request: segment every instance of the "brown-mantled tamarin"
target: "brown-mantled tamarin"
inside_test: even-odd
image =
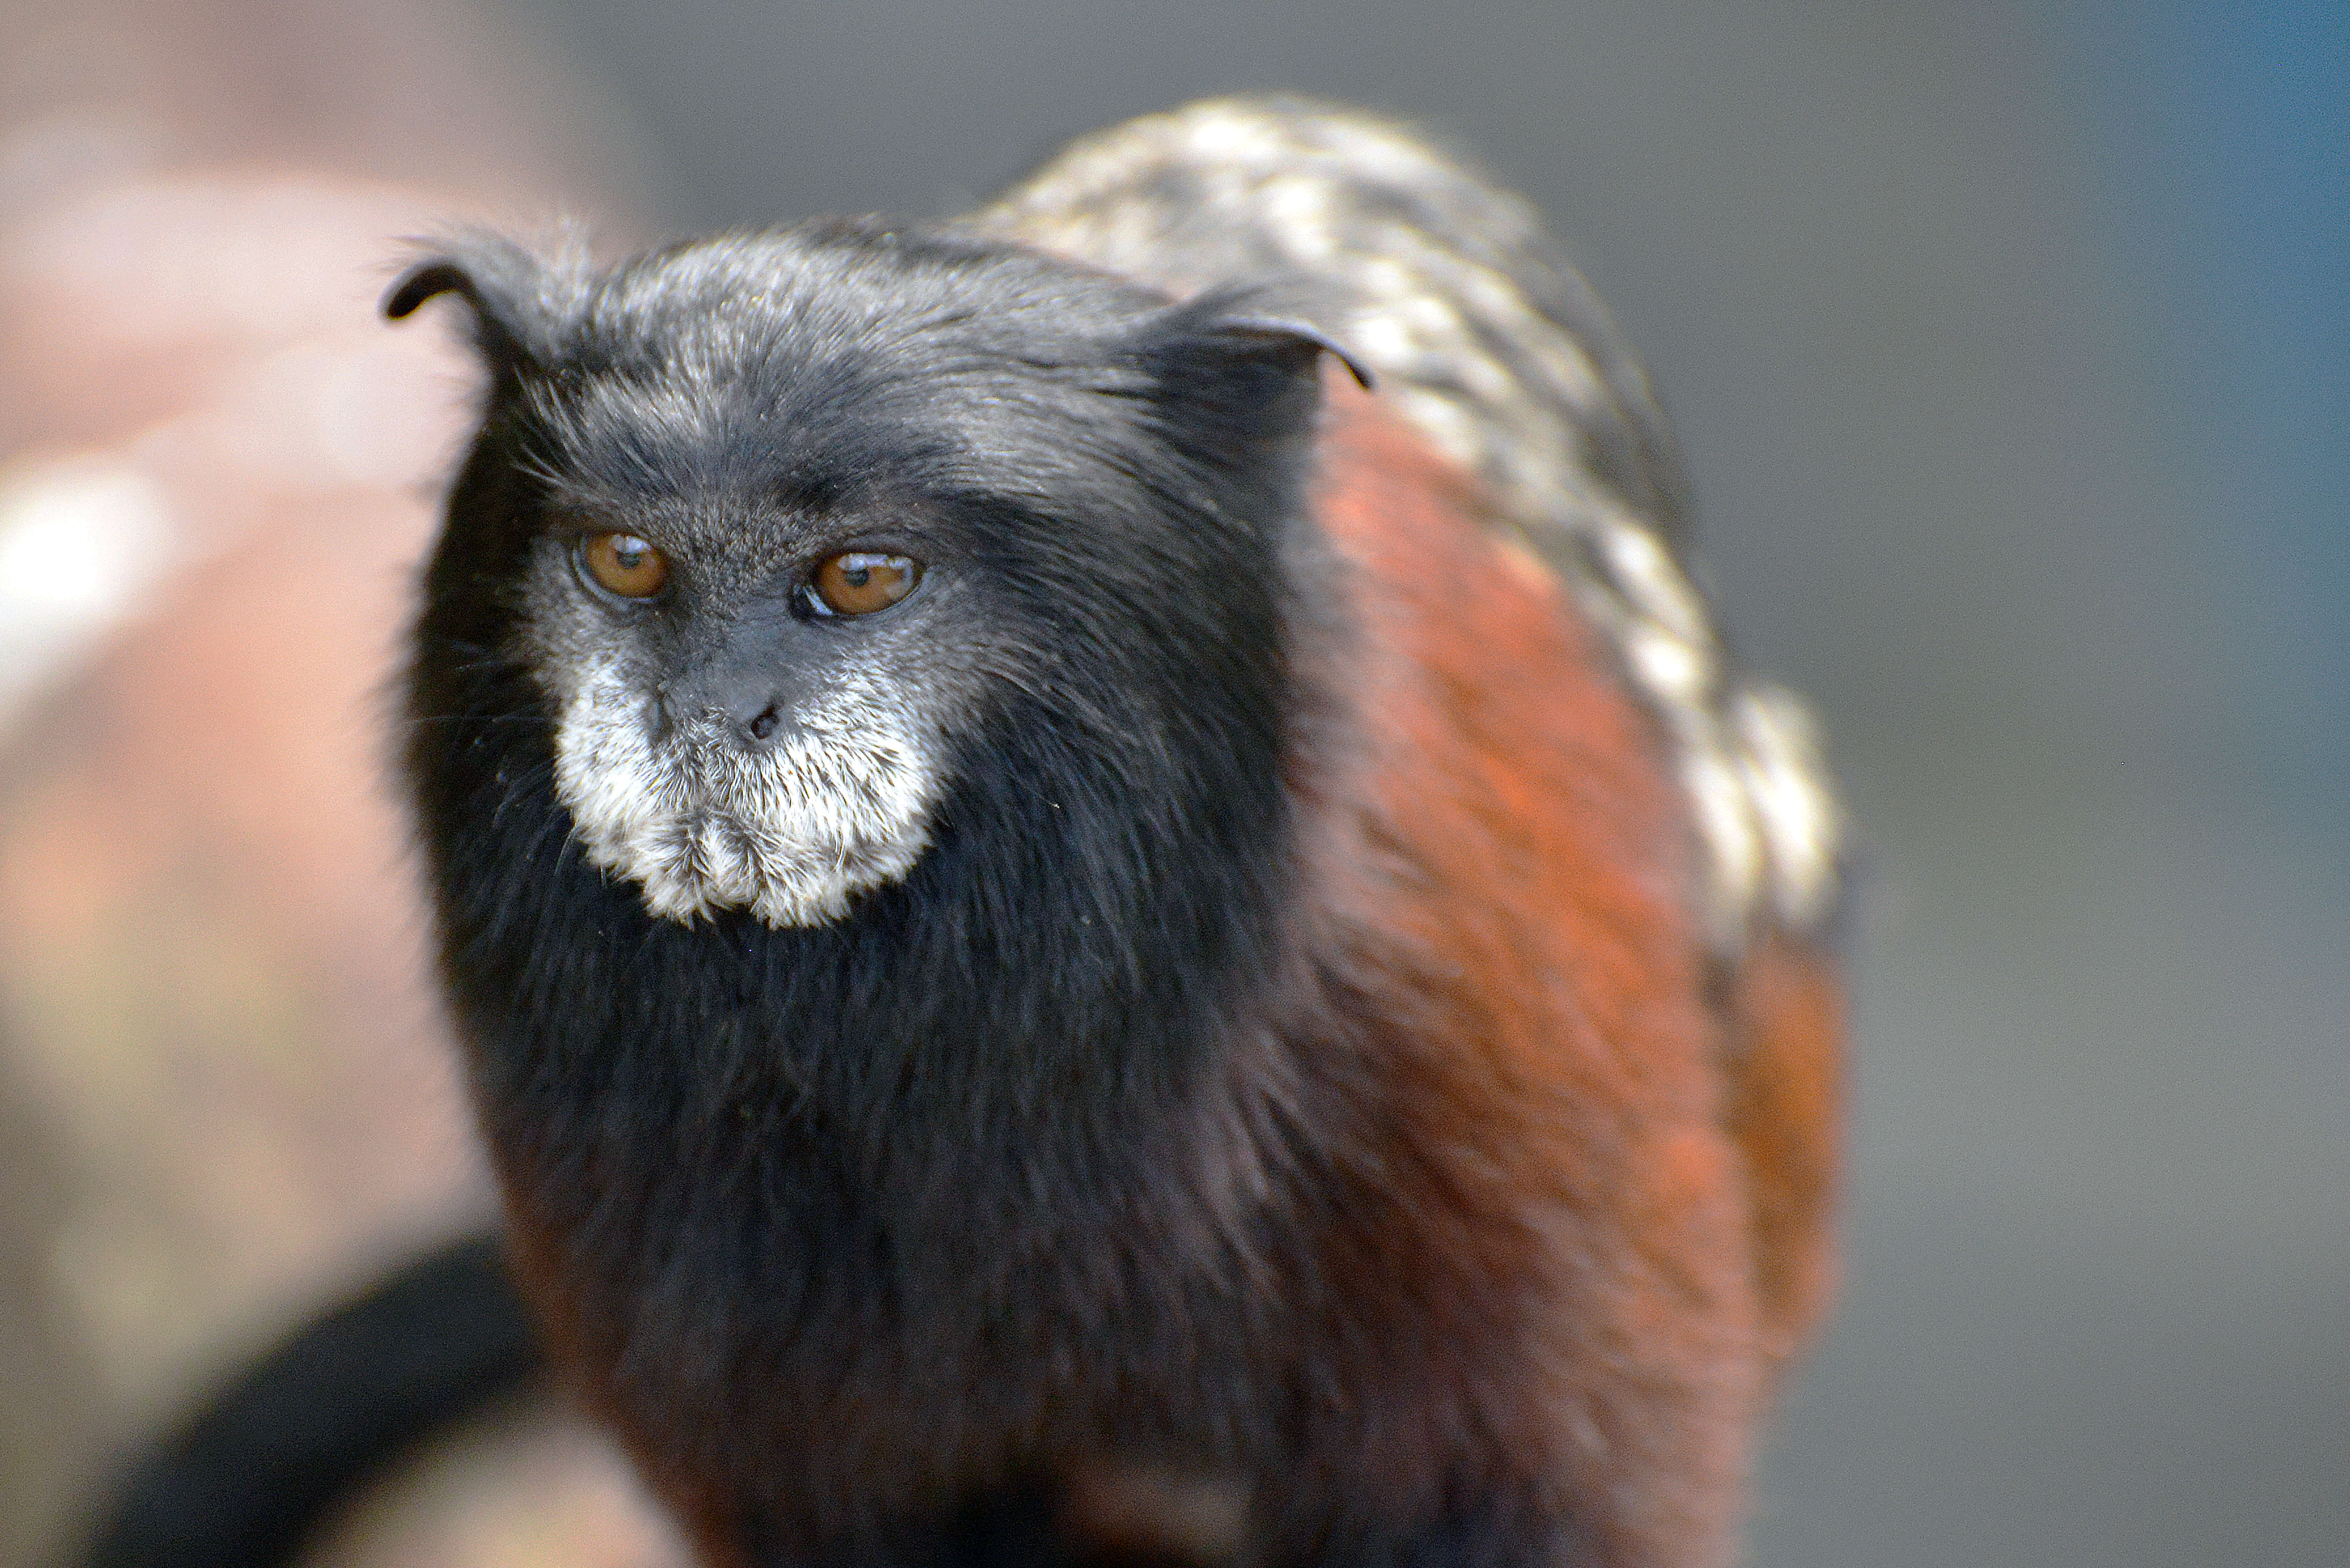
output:
[[[608,268],[473,236],[422,260],[386,302],[395,318],[445,292],[470,304],[491,382],[416,623],[404,756],[438,917],[442,972],[508,1206],[518,1270],[566,1365],[715,1566],[1106,1561],[1713,1568],[1731,1557],[1752,1435],[1777,1366],[1822,1310],[1835,1142],[1839,994],[1816,936],[1835,900],[1838,816],[1798,705],[1732,669],[1686,562],[1679,465],[1640,372],[1522,205],[1398,126],[1309,103],[1224,100],[1129,123],[1080,142],[985,211],[948,225],[835,220],[678,244]]]

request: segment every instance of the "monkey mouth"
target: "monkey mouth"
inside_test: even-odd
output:
[[[556,787],[588,860],[608,874],[636,882],[650,913],[688,925],[726,910],[743,909],[772,928],[827,924],[847,915],[854,896],[904,877],[928,846],[931,808],[939,786],[923,750],[898,727],[816,719],[786,744],[758,753],[685,730],[654,742],[624,691],[592,680],[567,703],[556,733]]]
[[[769,886],[788,878],[793,868],[778,854],[780,847],[733,812],[698,805],[649,831],[632,857],[632,873],[644,888],[647,902],[655,913],[690,921],[705,910],[755,907]]]

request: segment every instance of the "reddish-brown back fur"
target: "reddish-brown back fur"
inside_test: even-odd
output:
[[[1708,1563],[1731,1551],[1747,1447],[1771,1368],[1820,1310],[1827,1278],[1823,1235],[1833,1163],[1837,1021],[1826,972],[1792,940],[1770,937],[1726,984],[1693,911],[1698,844],[1659,728],[1628,694],[1612,654],[1555,581],[1499,541],[1479,493],[1373,398],[1336,384],[1324,443],[1318,518],[1348,561],[1360,636],[1344,685],[1363,722],[1360,823],[1330,884],[1368,972],[1370,1068],[1357,1107],[1373,1171],[1329,1266],[1359,1301],[1387,1302],[1393,1334],[1363,1336],[1357,1386],[1385,1390],[1384,1406],[1334,1426],[1332,1463],[1423,1496],[1450,1483],[1427,1467],[1465,1429],[1503,1494],[1582,1521],[1611,1563]]]
[[[1749,1172],[1758,1283],[1770,1353],[1781,1361],[1798,1349],[1828,1313],[1837,1279],[1832,1229],[1840,1165],[1843,997],[1835,967],[1825,956],[1783,934],[1774,933],[1749,952],[1734,994],[1735,1047],[1730,1068],[1728,1124],[1744,1156]]]

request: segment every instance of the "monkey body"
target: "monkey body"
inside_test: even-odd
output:
[[[598,276],[483,244],[411,274],[392,313],[448,289],[474,304],[494,381],[419,620],[407,756],[440,919],[443,976],[512,1216],[517,1266],[566,1362],[714,1564],[1061,1562],[1716,1564],[1731,1553],[1747,1445],[1775,1365],[1818,1310],[1833,1141],[1835,989],[1795,911],[1727,879],[1688,782],[1715,719],[1663,710],[1635,667],[1639,605],[1540,530],[1561,508],[1537,465],[1504,472],[1430,441],[1409,368],[1369,395],[1315,368],[1346,337],[1260,307],[1228,259],[1188,250],[1136,284],[999,239],[1008,230],[1086,255],[1077,229],[1108,208],[1014,199],[956,234],[839,224],[677,247]],[[1677,504],[1659,426],[1617,398],[1598,445],[1627,474],[1607,504],[1650,517]],[[924,563],[903,604],[839,618],[806,596],[838,561]],[[656,545],[674,580],[626,603],[578,576],[578,539]],[[1308,110],[1237,110],[1309,133],[1354,123]]]

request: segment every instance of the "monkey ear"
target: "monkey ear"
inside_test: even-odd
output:
[[[523,368],[547,369],[557,357],[557,323],[566,314],[559,297],[565,292],[553,270],[532,253],[504,236],[475,233],[441,244],[408,269],[387,294],[381,306],[388,319],[402,320],[436,296],[453,293],[467,301],[474,315],[476,345],[494,370],[505,372]]]
[[[1274,307],[1263,289],[1217,291],[1154,313],[1145,327],[1141,355],[1156,383],[1159,417],[1193,454],[1223,453],[1227,461],[1247,462],[1271,450],[1309,437],[1320,396],[1318,366],[1324,354],[1333,355],[1367,388],[1372,383],[1368,369],[1331,334],[1301,314]]]
[[[1214,330],[1235,340],[1236,345],[1276,356],[1296,358],[1302,369],[1311,369],[1326,353],[1342,366],[1361,389],[1373,389],[1376,379],[1365,361],[1334,335],[1304,317],[1265,313],[1223,315],[1214,322]]]
[[[1334,334],[1311,319],[1309,314],[1284,299],[1279,284],[1255,284],[1211,291],[1173,306],[1153,323],[1160,357],[1193,356],[1211,361],[1220,358],[1257,359],[1296,375],[1310,374],[1325,353],[1338,360],[1363,389],[1372,389],[1375,378],[1364,360]]]

